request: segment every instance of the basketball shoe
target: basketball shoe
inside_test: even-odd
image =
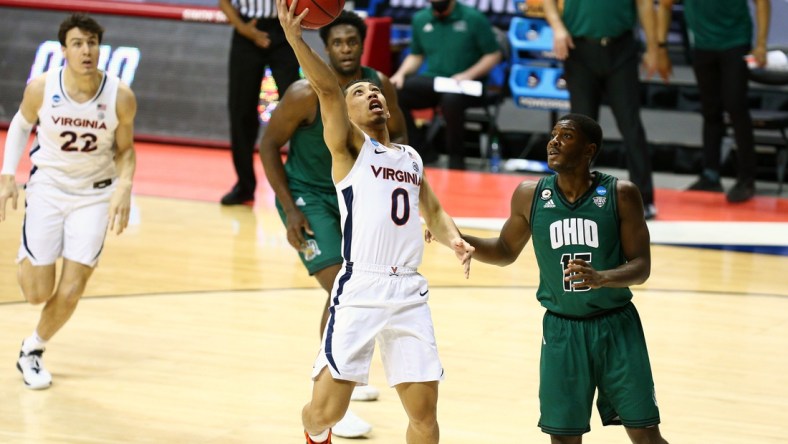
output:
[[[351,396],[351,401],[373,401],[378,399],[380,393],[379,390],[372,386],[368,385],[357,385],[354,389]]]
[[[51,386],[52,380],[51,374],[44,368],[42,356],[44,349],[34,349],[27,353],[21,350],[17,364],[17,368],[22,374],[26,388],[37,390],[45,389]]]
[[[331,429],[329,429],[328,439],[326,441],[316,442],[311,440],[307,432],[305,430],[304,432],[306,439],[306,444],[331,444]]]
[[[364,437],[372,431],[372,426],[353,413],[351,410],[347,410],[344,417],[332,427],[333,435],[344,438],[357,438]]]

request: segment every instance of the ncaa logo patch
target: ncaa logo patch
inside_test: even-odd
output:
[[[313,239],[308,239],[305,246],[301,250],[302,255],[303,253],[305,261],[311,261],[322,253],[318,246],[317,242]]]
[[[414,161],[412,164],[412,165],[414,172],[418,173],[419,172],[419,168],[418,163]]]
[[[607,190],[606,188],[602,186],[598,186],[595,191],[598,194],[601,196],[605,196],[607,194]]]

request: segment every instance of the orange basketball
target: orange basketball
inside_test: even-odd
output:
[[[308,13],[301,22],[302,28],[317,29],[331,23],[341,12],[344,7],[345,0],[299,0],[295,12],[296,17],[305,9],[309,9]],[[288,8],[293,0],[287,0]]]

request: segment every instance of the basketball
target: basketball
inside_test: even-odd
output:
[[[309,12],[301,22],[301,27],[309,29],[317,29],[330,23],[340,14],[344,7],[345,0],[299,0],[295,10],[295,16],[300,15],[303,10],[308,8]],[[287,0],[288,8],[293,0]]]

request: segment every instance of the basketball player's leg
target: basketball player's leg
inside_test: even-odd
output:
[[[304,202],[299,208],[314,234],[303,232],[305,244],[298,251],[300,260],[311,276],[315,277],[327,295],[327,302],[322,313],[319,333],[322,337],[328,318],[328,308],[330,304],[330,296],[335,279],[341,268],[343,261],[341,254],[341,237],[340,216],[335,194],[319,193],[297,187],[291,187],[290,190],[294,200]],[[288,217],[280,203],[277,199],[276,207],[283,225],[288,229]]]
[[[333,434],[338,437],[351,438],[363,437],[372,431],[372,426],[362,418],[358,416],[349,409],[346,409],[345,415],[333,427]],[[320,326],[321,339],[325,331],[329,316],[329,309],[331,302],[331,293],[335,279],[341,268],[341,264],[334,264],[320,270],[313,274],[327,294],[326,302],[322,314]],[[351,396],[351,400],[356,401],[373,401],[378,399],[380,393],[378,389],[369,385],[355,385]]]
[[[627,433],[632,443],[637,444],[669,444],[661,435],[658,425],[646,428],[634,428],[626,427]]]
[[[606,315],[603,322],[598,322],[588,328],[599,355],[604,356],[605,360],[599,360],[596,368],[599,382],[599,395],[597,399],[597,406],[603,425],[623,424],[632,442],[638,444],[663,444],[667,442],[661,435],[659,427],[660,417],[655,388],[644,332],[638,312],[633,304],[629,304],[621,311]],[[611,339],[611,334],[615,335],[615,340]]]
[[[341,268],[341,263],[331,265],[316,272],[314,276],[323,289],[327,292],[327,297],[325,305],[322,313],[320,325],[320,331],[321,337],[325,329],[326,325],[328,321],[329,315],[328,309],[330,305],[331,292],[335,279]]]
[[[41,339],[48,340],[56,334],[70,318],[85,290],[86,286],[101,253],[107,229],[109,199],[112,189],[99,194],[81,197],[79,203],[75,203],[74,208],[67,213],[63,225],[63,262],[61,275],[53,296],[47,303],[42,311],[37,331]]]
[[[33,305],[37,305],[49,301],[53,295],[56,279],[56,263],[34,266],[28,258],[22,258],[19,264],[17,275],[18,281],[23,295],[28,302]]]
[[[439,442],[439,429],[437,418],[438,381],[428,381],[430,382],[402,383],[397,385],[396,389],[408,417],[409,422],[406,434],[406,444],[433,444]]]
[[[425,302],[392,309],[392,313],[386,328],[378,336],[381,355],[389,384],[395,387],[409,419],[406,437],[407,444],[420,444],[437,443],[439,439],[439,429],[437,418],[438,382],[443,379],[444,371],[439,357],[429,305]],[[420,290],[427,288],[427,281],[420,275],[416,274],[391,281],[395,291],[399,294],[420,296]]]
[[[33,305],[41,304],[52,298],[56,283],[56,262],[62,253],[63,245],[64,205],[65,201],[58,191],[45,184],[37,184],[32,178],[26,189],[25,206],[25,217],[17,259],[19,265],[17,275],[19,285],[26,300]]]
[[[311,436],[318,436],[326,431],[342,419],[349,406],[351,395],[356,382],[335,379],[325,366],[314,381],[312,396],[311,400],[304,407],[302,411],[302,421],[305,431]]]
[[[25,221],[17,261],[19,265],[17,274],[19,285],[26,300],[33,305],[50,302],[54,296],[56,281],[56,262],[62,253],[64,216],[62,216],[67,199],[61,199],[57,192],[46,185],[38,184],[32,179],[27,188]],[[51,374],[44,368],[42,356],[46,347],[46,339],[35,329],[32,334],[23,340],[16,365],[22,376],[26,387],[32,389],[46,389],[51,385],[52,379]]]
[[[86,288],[87,282],[93,271],[93,267],[69,260],[64,258],[61,277],[54,294],[47,302],[42,311],[36,331],[41,339],[47,341],[55,335],[71,317]]]

